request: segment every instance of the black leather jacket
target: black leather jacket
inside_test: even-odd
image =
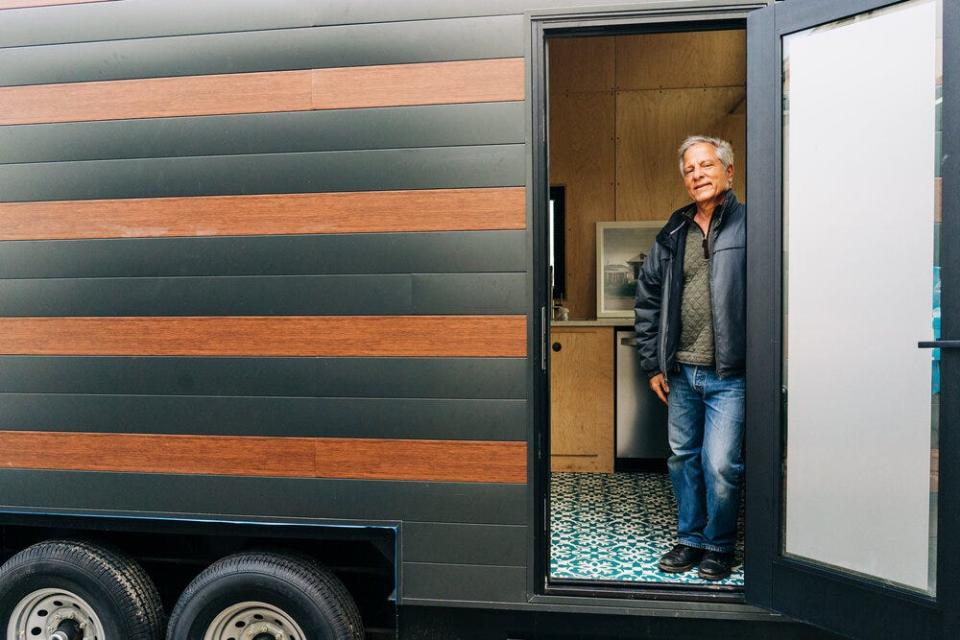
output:
[[[696,210],[695,202],[672,213],[668,222],[658,234],[652,250],[645,260],[638,276],[635,303],[636,344],[641,357],[641,366],[649,378],[663,371],[668,378],[675,365],[681,326],[681,300],[683,289],[683,259],[688,227]],[[723,201],[715,212],[708,240],[710,259],[710,280],[715,350],[715,368],[720,377],[742,374],[745,366],[746,280],[745,225],[746,205],[738,201],[732,190],[728,190]]]

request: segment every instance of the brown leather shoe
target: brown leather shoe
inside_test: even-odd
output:
[[[681,573],[689,570],[695,566],[700,561],[704,554],[704,550],[683,544],[678,544],[660,558],[658,565],[661,570],[668,573]]]
[[[735,559],[734,553],[730,552],[726,553],[722,553],[713,551],[707,551],[699,565],[698,574],[700,578],[713,581],[720,580],[727,577],[731,574]]]

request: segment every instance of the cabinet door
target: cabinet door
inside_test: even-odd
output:
[[[551,359],[551,458],[553,471],[584,471],[613,472],[614,396],[613,332],[611,327],[597,328],[557,328],[552,331]]]

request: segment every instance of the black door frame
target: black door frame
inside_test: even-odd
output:
[[[747,530],[746,601],[855,638],[960,638],[960,580],[960,559],[948,546],[960,533],[960,419],[960,350],[941,351],[940,475],[938,521],[937,599],[933,600],[911,592],[844,575],[782,554],[784,419],[782,384],[782,176],[781,106],[782,102],[781,37],[787,34],[895,3],[901,0],[793,0],[753,13],[748,19],[748,154],[751,160],[748,170],[748,271],[747,424],[746,446],[751,459],[747,469],[749,526]],[[960,2],[944,0],[943,31],[944,74],[943,87],[943,218],[941,228],[942,338],[960,338],[960,123],[957,106],[960,102]]]
[[[530,236],[533,308],[530,315],[529,347],[531,356],[530,409],[534,434],[528,459],[532,484],[529,520],[533,524],[528,555],[528,593],[533,601],[554,596],[608,597],[635,600],[667,600],[696,609],[699,602],[726,603],[742,606],[744,596],[741,588],[705,585],[689,586],[605,582],[594,584],[551,584],[549,576],[549,477],[550,455],[549,356],[551,296],[548,283],[547,224],[545,214],[549,201],[548,149],[548,96],[547,39],[566,36],[590,36],[735,28],[744,29],[748,14],[769,4],[765,1],[721,4],[714,3],[651,2],[633,9],[610,10],[587,7],[560,11],[530,11],[526,15],[530,29],[527,52],[529,116],[528,126],[528,164],[530,168],[528,226]],[[757,618],[756,611],[745,613],[747,617]]]

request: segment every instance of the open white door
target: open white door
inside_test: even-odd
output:
[[[960,74],[960,3],[953,0],[789,0],[751,14],[748,24],[748,313],[746,593],[749,601],[853,638],[960,638],[957,554],[943,541],[960,540],[960,460],[957,433],[960,423],[960,239],[960,127],[956,121]]]

